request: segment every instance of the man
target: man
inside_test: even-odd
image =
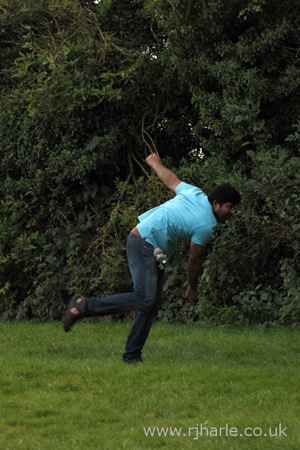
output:
[[[157,207],[150,210],[139,216],[139,224],[131,230],[127,240],[126,247],[127,256],[134,287],[133,292],[117,294],[100,298],[91,297],[87,298],[78,295],[74,295],[62,320],[65,332],[70,331],[75,322],[82,317],[98,316],[134,310],[138,311],[136,318],[127,340],[123,360],[128,363],[142,363],[142,350],[162,302],[163,282],[164,272],[162,258],[166,261],[170,258],[178,243],[183,239],[188,239],[190,243],[190,253],[188,265],[188,286],[186,292],[186,297],[193,302],[198,298],[197,286],[205,256],[205,247],[212,236],[218,222],[225,222],[231,215],[235,214],[237,205],[241,199],[240,195],[231,185],[220,185],[214,188],[207,197],[199,188],[183,182],[171,171],[162,164],[158,155],[153,153],[146,160],[147,164],[154,170],[161,181],[176,194],[174,198]],[[160,258],[156,258],[155,253],[160,253]]]

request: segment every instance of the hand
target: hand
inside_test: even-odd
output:
[[[154,153],[152,153],[146,158],[146,162],[152,169],[157,163],[161,163],[161,160],[158,154]]]
[[[190,287],[189,285],[186,291],[186,296],[192,303],[196,303],[198,296],[198,290]]]

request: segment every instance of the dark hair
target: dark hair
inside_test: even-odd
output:
[[[228,184],[221,184],[216,186],[212,189],[208,195],[208,199],[211,204],[216,200],[221,206],[224,203],[229,202],[233,203],[235,205],[241,202],[241,196],[240,194],[235,188]]]

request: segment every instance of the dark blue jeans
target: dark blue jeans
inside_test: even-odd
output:
[[[129,267],[133,282],[133,292],[117,294],[100,298],[91,297],[86,300],[86,317],[98,316],[135,310],[138,311],[135,321],[128,337],[123,358],[133,358],[141,355],[143,347],[146,341],[153,323],[156,318],[158,310],[162,302],[163,282],[164,270],[160,270],[153,254],[154,249],[153,246],[131,232],[127,238],[126,249]]]

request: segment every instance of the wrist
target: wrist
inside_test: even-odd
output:
[[[161,168],[162,164],[160,161],[152,161],[151,164],[149,164],[151,168],[155,171],[157,171],[159,168],[160,166]]]

